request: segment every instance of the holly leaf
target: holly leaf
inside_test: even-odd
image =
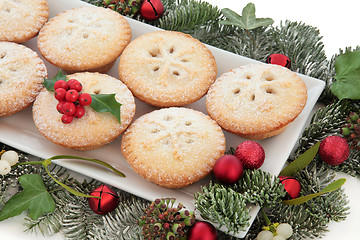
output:
[[[50,91],[54,91],[54,85],[56,81],[61,80],[65,80],[66,82],[66,75],[62,73],[62,72],[60,69],[59,71],[53,78],[47,79],[45,77],[43,84],[49,92]]]
[[[90,106],[96,111],[99,112],[109,112],[116,117],[120,124],[121,124],[120,111],[121,104],[116,101],[115,96],[117,94],[90,94],[92,98],[92,102]]]
[[[333,77],[337,80],[332,84],[331,89],[332,93],[341,100],[345,98],[350,99],[360,99],[360,51],[355,51],[351,52],[348,52],[338,56],[335,60],[335,69],[336,75]]]
[[[340,188],[346,181],[346,179],[345,178],[341,178],[333,182],[324,188],[324,189],[317,193],[311,194],[293,199],[289,200],[284,200],[283,203],[287,205],[296,205],[301,204],[314,198],[322,195],[336,190]]]
[[[317,153],[320,145],[320,142],[318,142],[301,155],[287,166],[280,172],[279,176],[292,176],[303,169],[313,160]]]
[[[24,211],[28,209],[29,211],[30,218],[34,220],[46,213],[54,211],[55,207],[55,203],[51,196],[48,192],[40,176],[36,174],[26,174],[19,177],[19,182],[23,189],[23,191],[19,192],[6,202],[0,212],[0,221],[4,220],[11,217],[19,215]]]
[[[274,23],[274,20],[270,18],[256,18],[255,13],[255,6],[253,3],[249,3],[243,8],[242,12],[242,16],[241,16],[235,12],[228,8],[225,8],[221,10],[222,14],[228,19],[218,22],[224,25],[233,25],[246,30],[251,30],[260,27],[265,26],[263,27],[270,25]]]

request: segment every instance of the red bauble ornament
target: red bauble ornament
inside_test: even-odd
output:
[[[149,21],[153,21],[161,17],[164,11],[164,7],[162,2],[160,1],[162,0],[144,0],[144,1],[141,6],[140,10],[140,14],[142,18]]]
[[[249,140],[243,142],[239,144],[235,151],[235,155],[242,163],[245,169],[257,169],[261,167],[264,162],[265,156],[265,152],[262,146],[258,143],[254,141]]]
[[[203,221],[198,221],[191,227],[188,233],[188,240],[216,240],[217,238],[217,231],[215,227],[211,224],[207,222]]]
[[[217,160],[213,168],[213,172],[217,180],[222,183],[227,184],[232,184],[238,181],[241,177],[243,173],[243,165],[241,162],[236,156],[232,155],[224,155]]]
[[[287,193],[285,198],[288,199],[293,199],[298,197],[299,195],[301,190],[301,186],[297,179],[293,177],[287,176],[279,176],[280,181],[284,186],[284,188]]]
[[[272,54],[266,58],[266,63],[270,64],[274,64],[289,68],[290,70],[291,66],[291,62],[290,59],[286,56],[282,54]]]
[[[321,142],[319,149],[319,155],[321,159],[325,162],[330,165],[338,165],[344,162],[348,157],[350,153],[350,149],[347,141],[343,137],[337,136],[329,136],[324,139]]]
[[[108,186],[104,185],[100,185],[100,186],[93,190],[90,194],[92,196],[101,197],[101,199],[97,198],[88,198],[89,205],[90,207],[96,214],[103,215],[115,209],[119,203],[119,198],[117,194],[111,189]]]

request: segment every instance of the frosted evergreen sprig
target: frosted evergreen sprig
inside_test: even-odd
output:
[[[359,177],[360,175],[360,151],[356,150],[351,150],[348,159],[341,164],[337,166],[332,166],[330,167],[336,171],[346,173],[354,177]]]
[[[102,217],[98,224],[94,224],[90,232],[91,237],[95,240],[114,239],[122,240],[133,239],[143,239],[141,232],[141,228],[138,223],[139,220],[143,214],[144,209],[148,206],[149,202],[145,200],[131,195],[121,191],[118,195],[120,196],[120,200],[119,204],[116,209],[112,212]]]
[[[322,41],[322,37],[318,29],[300,22],[292,22],[287,20],[284,22],[280,22],[280,26],[273,29],[274,43],[274,51],[284,54],[291,59],[291,70],[304,74],[321,79],[325,78],[328,61],[324,49],[324,45]]]
[[[179,1],[168,3],[167,6],[167,10],[163,17],[162,16],[155,25],[163,29],[173,31],[179,31],[190,34],[194,34],[197,30],[204,26],[210,25],[216,22],[221,17],[220,9],[206,2],[201,1],[187,0],[177,0]]]
[[[207,220],[211,221],[227,228],[227,233],[237,233],[245,229],[249,224],[249,213],[250,209],[246,207],[246,199],[239,193],[231,189],[219,184],[210,182],[209,186],[202,187],[202,193],[197,193],[194,195],[195,201],[195,206],[200,212],[202,217]]]
[[[292,157],[293,160],[311,146],[325,138],[326,136],[335,134],[339,134],[340,129],[344,123],[346,123],[345,119],[349,112],[352,107],[348,101],[338,101],[319,109],[312,117],[309,125],[304,131],[302,135],[299,140],[299,146],[296,152]]]
[[[270,207],[281,203],[282,200],[286,193],[283,186],[280,182],[279,178],[276,177],[259,169],[251,170],[246,169],[242,177],[238,182],[234,184],[234,189],[239,192],[242,193],[248,203],[254,204],[261,207],[265,206]]]
[[[348,200],[342,188],[336,190],[328,193],[324,196],[317,197],[305,203],[304,204],[311,213],[315,216],[320,216],[324,217],[329,221],[341,221],[345,220],[349,212]],[[329,169],[325,164],[319,163],[319,159],[315,159],[307,168],[306,171],[299,172],[296,177],[301,180],[300,181],[302,188],[300,195],[306,195],[318,192],[327,186],[331,183],[335,181],[336,175],[335,171]],[[320,209],[319,206],[323,206]],[[318,156],[315,158],[319,158]]]
[[[93,224],[99,221],[100,217],[89,208],[86,198],[76,196],[62,189],[60,189],[56,182],[42,169],[42,177],[48,190],[57,190],[50,192],[55,201],[56,205],[54,212],[46,214],[35,220],[26,217],[26,231],[31,232],[39,232],[45,235],[51,235],[63,230],[66,239],[82,239],[87,237]],[[76,190],[79,191],[88,193],[98,186],[99,182],[95,180],[79,182],[79,181],[71,177],[66,169],[58,166],[50,169],[54,177],[60,179],[64,183]]]

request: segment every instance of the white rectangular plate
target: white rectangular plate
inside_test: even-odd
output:
[[[57,164],[103,182],[151,201],[160,197],[173,197],[190,209],[194,209],[193,194],[199,191],[201,186],[209,182],[208,178],[202,180],[183,189],[166,189],[145,180],[135,173],[123,157],[120,150],[121,137],[103,148],[85,152],[76,151],[53,144],[44,138],[37,130],[33,123],[31,110],[30,108],[12,116],[0,118],[0,141],[30,154],[43,158],[48,158],[55,155],[73,155],[103,160],[125,173],[126,178],[121,178],[103,167],[82,161],[66,160],[57,161]],[[300,75],[307,85],[308,91],[308,98],[307,103],[301,114],[279,135],[259,142],[264,148],[266,155],[265,161],[261,169],[275,175],[279,174],[298,139],[314,106],[324,87],[324,82],[304,75]],[[241,65],[260,62],[210,46],[208,46],[216,58],[219,75]],[[82,6],[92,6],[78,0],[48,0],[50,11],[50,18],[54,16],[61,11]],[[145,33],[160,29],[128,18],[132,31],[133,39]],[[136,118],[157,108],[155,108],[136,99]],[[236,146],[244,140],[240,137],[224,131],[226,138],[227,148]],[[205,100],[203,98],[197,102],[186,106],[206,113]],[[47,67],[49,77],[53,77],[59,70],[44,60]],[[36,38],[28,41],[25,45],[38,52]],[[118,78],[118,60],[108,74]],[[252,206],[250,223],[252,223],[260,208]],[[238,233],[235,237],[244,237],[247,231]]]

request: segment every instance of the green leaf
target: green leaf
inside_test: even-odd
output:
[[[11,217],[19,215],[24,211],[28,209],[31,219],[36,219],[42,215],[46,213],[54,211],[55,207],[55,203],[50,194],[48,193],[40,175],[34,174],[26,174],[19,177],[19,182],[23,189],[24,190],[16,194],[10,199],[6,202],[4,206],[0,212],[0,221],[4,220]]]
[[[343,54],[338,56],[335,61],[335,69],[336,75],[333,77],[337,80],[332,84],[331,89],[332,93],[341,100],[345,98],[350,99],[360,99],[360,51],[354,51],[352,52],[347,52]]]
[[[56,81],[61,80],[65,80],[66,82],[66,75],[62,73],[62,72],[60,69],[59,71],[53,78],[47,79],[45,77],[43,84],[46,88],[47,90],[52,91],[54,90],[54,85]]]
[[[320,142],[318,142],[309,149],[292,162],[280,172],[279,176],[292,176],[303,169],[313,160],[317,153],[320,145]]]
[[[117,118],[120,124],[121,124],[120,111],[121,104],[116,101],[115,96],[117,94],[90,94],[92,98],[92,102],[90,106],[96,111],[99,112],[109,112]]]
[[[96,163],[108,168],[115,172],[117,174],[121,176],[121,177],[125,177],[125,174],[124,174],[118,170],[113,167],[109,164],[103,161],[97,159],[93,159],[85,158],[69,155],[57,155],[47,159],[48,160],[65,159],[75,159],[84,160]]]
[[[102,197],[97,197],[85,194],[75,190],[75,189],[72,188],[66,185],[58,180],[52,176],[46,165],[44,165],[44,167],[49,176],[57,183],[65,189],[74,195],[81,197],[94,198],[100,198]]]
[[[251,30],[259,27],[266,26],[273,24],[274,20],[270,18],[256,18],[255,13],[255,5],[252,3],[248,3],[244,8],[242,12],[242,16],[231,10],[232,9],[225,8],[221,10],[222,13],[227,19],[219,22],[222,24],[225,25],[233,25],[247,30]]]
[[[333,182],[326,187],[324,189],[317,193],[311,194],[301,197],[296,198],[291,200],[284,200],[283,203],[287,205],[296,205],[301,204],[314,198],[330,192],[334,191],[340,188],[346,181],[346,180],[344,177]]]

